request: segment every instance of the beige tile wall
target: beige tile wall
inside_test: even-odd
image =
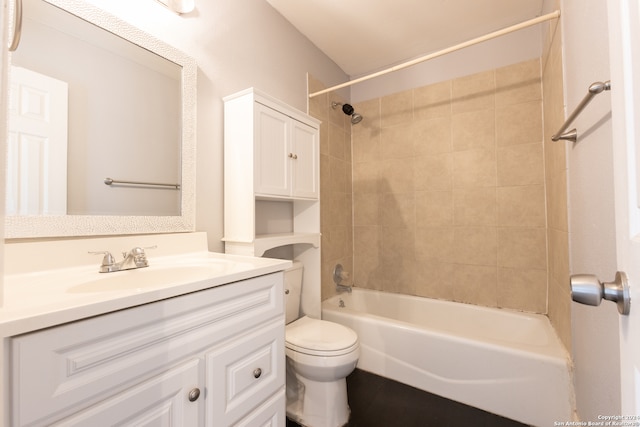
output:
[[[330,107],[336,95],[322,95],[310,101],[310,113],[323,121],[321,132],[322,299],[335,294],[330,272],[338,261],[354,273],[357,286],[479,304],[547,313],[564,343],[570,349],[570,296],[566,283],[569,271],[566,189],[566,144],[550,143],[550,136],[563,121],[562,72],[559,28],[550,24],[542,65],[536,60],[360,103],[354,107],[366,118],[352,129],[346,116]],[[310,77],[310,92],[322,89],[326,86]]]
[[[336,293],[335,286],[332,280],[332,273],[336,264],[341,263],[347,272],[353,272],[352,183],[351,126],[349,119],[340,109],[331,109],[331,101],[344,102],[344,100],[335,94],[325,94],[309,99],[309,114],[322,121],[320,132],[321,141],[320,148],[320,198],[321,220],[321,268],[322,298],[326,299]],[[324,84],[310,76],[308,82],[310,93],[325,89]]]
[[[354,107],[365,119],[352,128],[353,176],[354,278],[356,286],[478,304],[545,313],[547,308],[547,244],[543,139],[542,94],[539,59],[415,89],[360,103]]]
[[[567,349],[571,350],[571,297],[568,283],[570,274],[567,199],[567,160],[566,151],[568,147],[567,142],[552,142],[551,137],[560,127],[564,120],[563,84],[561,40],[559,21],[553,21],[548,27],[542,64],[544,109],[545,171],[548,228],[547,237],[549,243],[548,272],[549,291],[548,302],[548,315],[551,321]]]

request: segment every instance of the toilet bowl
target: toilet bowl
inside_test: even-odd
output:
[[[346,377],[355,369],[359,355],[359,344],[357,334],[351,329],[339,324],[305,316],[299,317],[299,307],[302,282],[302,264],[296,261],[293,267],[285,272],[285,290],[287,313],[287,325],[285,331],[287,373],[286,377],[287,417],[306,427],[342,427],[348,422],[350,413],[347,397]]]

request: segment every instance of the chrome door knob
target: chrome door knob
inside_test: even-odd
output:
[[[619,314],[628,315],[630,311],[630,295],[627,277],[624,272],[617,272],[614,282],[600,282],[597,276],[588,274],[580,274],[572,275],[570,279],[571,290],[571,294],[573,301],[587,305],[598,306],[603,298],[617,303]]]

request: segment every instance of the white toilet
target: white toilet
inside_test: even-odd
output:
[[[286,371],[287,417],[305,427],[341,427],[348,422],[350,412],[347,399],[346,377],[354,370],[359,356],[359,344],[357,334],[349,328],[336,323],[311,318],[299,315],[302,284],[303,264],[295,260],[293,267],[285,271],[286,331],[285,337],[286,345]]]

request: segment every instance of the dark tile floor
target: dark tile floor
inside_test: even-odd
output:
[[[523,424],[453,401],[420,390],[361,370],[357,369],[347,378],[348,396],[351,412],[351,417],[347,427],[523,427]],[[287,427],[299,427],[297,423],[287,420]]]

